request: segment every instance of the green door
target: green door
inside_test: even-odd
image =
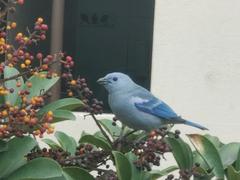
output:
[[[137,82],[146,88],[150,87],[151,58],[152,50],[153,25],[154,9],[154,0],[86,0],[66,0],[65,17],[64,50],[69,54],[73,54],[76,64],[74,69],[74,73],[86,77],[90,87],[94,92],[98,99],[102,100],[106,99],[106,92],[95,82],[98,78],[103,76],[107,73],[117,71],[127,73]]]

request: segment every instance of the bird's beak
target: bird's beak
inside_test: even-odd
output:
[[[101,85],[105,85],[108,81],[104,78],[99,78],[97,81],[97,83]]]

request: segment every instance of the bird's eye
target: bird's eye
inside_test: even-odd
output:
[[[113,81],[117,81],[119,79],[117,77],[113,77]]]

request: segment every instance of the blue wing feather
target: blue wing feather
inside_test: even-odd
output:
[[[136,108],[143,112],[148,113],[161,118],[168,119],[172,119],[180,117],[165,103],[159,100],[155,99],[154,99],[147,102],[135,103]]]

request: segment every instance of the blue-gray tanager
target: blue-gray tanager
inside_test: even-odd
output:
[[[131,78],[125,74],[117,72],[106,74],[106,76],[97,80],[97,82],[105,87],[109,94],[108,97],[108,102],[110,107],[112,111],[119,120],[124,124],[135,130],[144,130],[149,131],[163,126],[167,124],[184,124],[192,126],[204,130],[208,129],[198,124],[184,119],[179,116],[165,103],[156,97],[147,90],[133,82]]]

